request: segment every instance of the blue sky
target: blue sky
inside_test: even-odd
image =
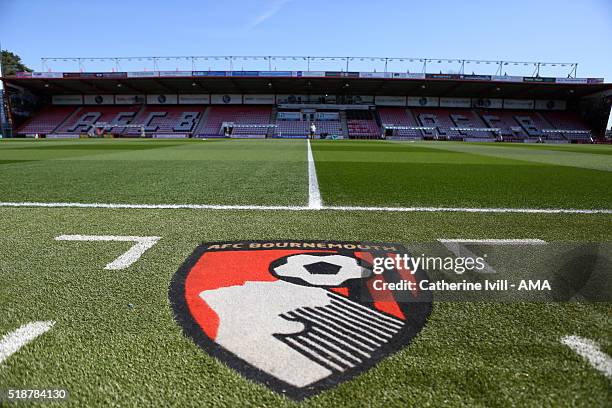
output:
[[[230,0],[218,1],[56,0],[0,0],[0,39],[3,47],[19,54],[30,67],[41,71],[40,57],[70,56],[227,55],[289,55],[380,56],[528,60],[579,62],[578,76],[605,77],[608,83],[612,78],[612,0],[602,0],[459,1],[363,0]],[[160,69],[191,69],[190,63],[162,62]],[[220,62],[198,62],[196,69],[228,69]],[[79,65],[70,62],[50,64],[53,70],[77,70]],[[121,70],[140,70],[146,67],[147,61],[121,64]],[[381,70],[382,66],[367,62],[351,68],[357,70]],[[88,64],[87,70],[111,70],[112,63]],[[307,69],[296,62],[288,61],[272,68]],[[240,62],[234,69],[267,69],[265,65],[255,66]],[[482,66],[465,70],[480,73],[494,73],[494,68]],[[418,71],[419,67],[396,66],[393,71]],[[344,66],[338,61],[321,68],[339,69]],[[445,71],[457,68],[452,66],[440,66]],[[511,73],[531,74],[526,70]]]

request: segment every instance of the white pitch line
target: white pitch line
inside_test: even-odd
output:
[[[59,241],[102,241],[135,242],[135,244],[127,251],[118,257],[113,261],[107,264],[104,269],[109,270],[117,270],[126,269],[134,263],[149,249],[156,244],[160,237],[151,236],[147,237],[135,236],[107,236],[85,235],[62,235],[54,238]]]
[[[534,245],[547,244],[547,242],[543,240],[539,239],[531,239],[526,239],[438,239],[439,242],[444,243],[455,243],[478,244],[508,245],[521,245],[525,244]]]
[[[569,347],[579,355],[588,361],[592,367],[604,374],[607,378],[612,378],[612,358],[600,350],[598,344],[591,340],[581,337],[571,335],[573,336],[566,336],[561,339],[561,342],[565,345]]]
[[[311,148],[310,140],[307,138],[307,150],[308,164],[309,186],[309,195],[308,208],[310,209],[319,210],[323,208],[316,172],[315,162],[313,156]]]
[[[203,204],[140,204],[118,203],[90,203],[68,202],[0,202],[0,207],[33,207],[56,208],[92,208],[101,209],[105,208],[110,209],[192,209],[215,210],[260,210],[264,211],[277,210],[293,211],[308,210],[308,206],[272,206],[250,205],[225,205]]]
[[[371,207],[349,206],[324,206],[323,209],[342,211],[368,211],[391,212],[451,212],[474,213],[528,213],[561,214],[565,213],[570,214],[612,214],[612,209],[558,209],[520,208],[478,208],[446,207]]]
[[[23,325],[14,331],[5,335],[0,340],[0,364],[4,362],[9,357],[28,343],[49,330],[50,330],[55,323],[54,321],[35,321]]]
[[[306,211],[316,209],[308,206],[276,206],[254,205],[224,205],[202,204],[134,204],[112,203],[89,203],[67,202],[0,202],[0,207],[25,207],[64,208],[129,209],[186,209],[209,210],[242,210],[265,211]],[[321,205],[320,210],[345,211],[399,212],[448,212],[471,213],[512,213],[535,214],[612,214],[612,209],[570,209],[554,208],[550,209],[530,208],[498,208],[424,207],[374,207],[352,206],[331,206]]]
[[[34,207],[57,208],[94,208],[99,209],[103,208],[114,209],[192,209],[215,210],[260,210],[265,211],[278,210],[293,211],[308,210],[308,206],[272,206],[250,205],[226,205],[204,204],[135,204],[113,203],[89,203],[67,202],[0,202],[0,207]]]

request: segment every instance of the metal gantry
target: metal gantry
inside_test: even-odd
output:
[[[173,61],[181,64],[190,63],[190,71],[196,71],[199,61],[213,61],[226,63],[228,71],[234,71],[236,61],[261,61],[269,71],[276,70],[273,62],[286,61],[296,61],[296,71],[301,63],[306,71],[310,71],[312,62],[341,62],[344,70],[348,73],[351,69],[351,63],[356,61],[363,62],[372,62],[384,65],[384,72],[388,72],[390,63],[419,64],[421,73],[434,73],[430,70],[434,65],[449,64],[455,68],[453,73],[465,74],[465,70],[469,67],[491,66],[495,68],[495,75],[505,75],[504,68],[515,66],[529,67],[533,68],[532,76],[539,76],[541,68],[546,67],[564,68],[568,78],[576,78],[578,63],[572,62],[513,61],[509,60],[483,60],[447,58],[399,57],[383,57],[361,56],[350,57],[344,56],[129,56],[125,57],[41,57],[42,71],[50,71],[52,68],[50,64],[60,62],[76,63],[79,71],[83,72],[87,70],[86,63],[105,62],[110,63],[115,71],[121,71],[121,62],[144,62],[155,71],[159,70],[159,61]]]

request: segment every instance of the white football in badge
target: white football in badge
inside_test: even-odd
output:
[[[273,271],[279,278],[299,279],[310,285],[332,287],[341,286],[349,280],[365,278],[371,276],[371,271],[359,264],[355,258],[343,255],[320,255],[298,254],[286,258],[286,263],[274,267]]]

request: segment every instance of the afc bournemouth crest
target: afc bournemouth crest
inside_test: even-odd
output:
[[[196,344],[246,377],[294,399],[301,399],[330,388],[370,368],[390,354],[406,347],[422,328],[431,310],[431,296],[429,291],[395,292],[376,290],[375,280],[390,282],[410,280],[416,283],[426,278],[424,271],[413,272],[395,266],[380,274],[374,274],[372,265],[375,258],[403,255],[407,252],[400,244],[317,241],[248,241],[238,242],[206,243],[198,246],[172,279],[169,296],[177,321]]]

